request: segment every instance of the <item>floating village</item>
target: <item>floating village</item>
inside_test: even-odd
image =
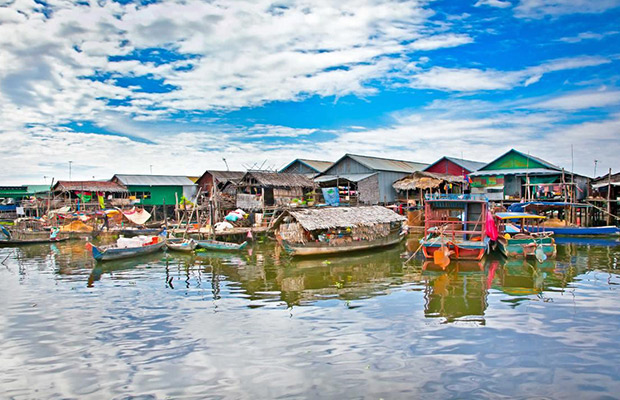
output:
[[[555,236],[609,236],[619,234],[620,173],[609,173],[593,178],[581,175],[514,148],[488,163],[445,156],[431,164],[347,153],[335,161],[295,159],[279,171],[265,170],[232,171],[207,170],[200,176],[142,175],[116,174],[108,181],[55,180],[49,185],[0,186],[0,246],[21,246],[83,239],[96,262],[142,256],[164,250],[178,252],[211,251],[241,252],[257,238],[272,240],[292,257],[337,256],[346,253],[381,249],[397,245],[410,233],[420,234],[419,246],[408,254],[405,262],[420,256],[443,268],[453,260],[480,260],[492,251],[509,258],[529,258],[542,262],[557,255]]]

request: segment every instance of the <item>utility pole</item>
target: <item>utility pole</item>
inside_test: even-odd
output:
[[[596,178],[597,177],[596,173],[597,169],[597,165],[599,161],[595,159],[594,162],[594,173],[593,178]]]
[[[73,180],[72,179],[72,162],[70,159],[69,164],[69,181]]]

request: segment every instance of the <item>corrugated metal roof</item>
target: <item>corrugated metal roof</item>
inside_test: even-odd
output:
[[[374,172],[373,173],[359,174],[354,174],[332,175],[326,175],[320,176],[314,179],[315,182],[326,182],[334,180],[341,179],[347,180],[351,182],[358,182],[365,179],[378,173]]]
[[[475,161],[456,158],[450,157],[444,157],[448,160],[470,171],[474,172],[483,167],[487,163]]]
[[[205,173],[210,173],[216,180],[222,183],[226,183],[230,181],[234,182],[238,181],[245,175],[245,171],[215,171],[209,170]]]
[[[421,170],[427,167],[430,164],[415,162],[383,158],[350,154],[346,154],[345,157],[349,157],[363,165],[373,170],[397,172],[401,172],[410,173]]]
[[[153,175],[139,175],[117,174],[112,179],[116,178],[125,186],[131,185],[136,186],[191,186],[195,184],[186,176]]]
[[[323,172],[328,169],[332,164],[333,166],[333,162],[329,161],[314,160],[304,159],[297,159],[301,162],[316,170],[318,173]]]
[[[284,173],[253,171],[248,171],[243,178],[245,180],[251,177],[255,179],[260,186],[271,187],[295,187],[310,188],[315,187],[314,181],[302,174]]]
[[[501,175],[523,175],[527,174],[532,175],[557,175],[562,173],[556,170],[539,168],[529,168],[531,169],[524,168],[521,169],[512,169],[490,170],[483,170],[472,173],[468,176],[478,176]]]

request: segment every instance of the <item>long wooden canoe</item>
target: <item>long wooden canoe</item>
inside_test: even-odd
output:
[[[575,236],[607,236],[620,234],[620,228],[613,226],[589,227],[575,227],[569,226],[565,227],[533,226],[528,226],[524,228],[529,232],[536,233],[545,231],[548,232],[552,232],[556,235]]]
[[[194,250],[197,246],[197,242],[193,239],[171,238],[167,238],[166,241],[166,245],[169,250],[185,252],[190,252]]]
[[[130,258],[159,251],[167,244],[164,238],[160,238],[159,242],[154,244],[135,247],[123,248],[119,248],[115,245],[98,247],[91,244],[93,258],[98,261],[104,261]]]
[[[393,233],[385,237],[369,241],[354,241],[339,245],[335,245],[323,242],[310,242],[303,244],[293,244],[283,239],[278,240],[287,253],[293,256],[314,256],[352,252],[391,246],[400,242],[405,236],[398,233]]]
[[[53,243],[62,242],[67,240],[70,238],[60,238],[54,239],[47,238],[43,239],[24,239],[22,240],[18,239],[0,240],[0,247],[8,247],[25,245],[44,244],[49,244]]]
[[[243,250],[248,244],[247,240],[240,244],[220,241],[212,240],[197,240],[198,247],[210,250],[219,251],[236,251]]]

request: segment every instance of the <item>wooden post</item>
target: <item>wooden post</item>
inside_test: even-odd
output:
[[[179,213],[179,209],[178,194],[179,193],[175,192],[175,210],[176,220],[178,221],[180,220]]]
[[[611,168],[609,169],[608,182],[607,205],[607,215],[606,222],[607,220],[607,225],[611,225],[612,221],[611,214],[611,187],[612,189],[611,182],[612,174],[612,170]]]
[[[166,202],[164,197],[163,202],[163,209],[164,221],[166,229],[167,231],[168,227],[167,215],[166,206]]]

